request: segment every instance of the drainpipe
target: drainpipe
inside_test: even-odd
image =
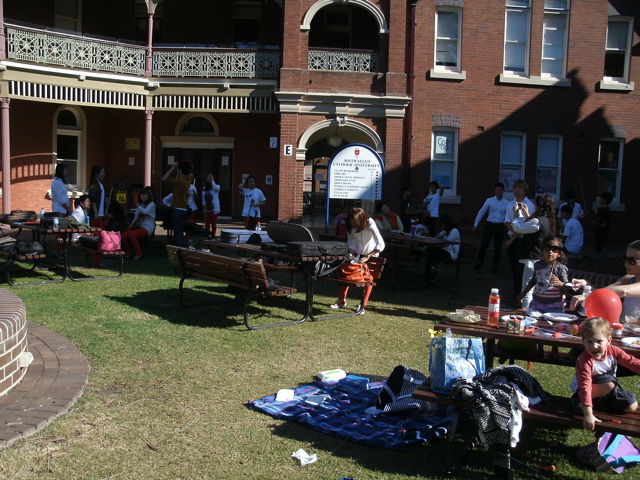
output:
[[[147,49],[145,61],[145,77],[152,77],[152,60],[153,62],[152,55],[153,31],[153,16],[159,0],[145,0],[147,4],[148,10],[148,28]]]
[[[402,158],[402,188],[410,187],[409,182],[411,175],[411,162],[413,150],[413,144],[412,140],[413,134],[414,87],[414,83],[415,55],[413,46],[415,45],[416,9],[421,0],[409,0],[410,8],[410,24],[407,30],[407,44],[409,47],[407,50],[409,55],[407,68],[408,72],[407,92],[410,99],[405,119],[405,146]]]
[[[6,38],[4,21],[3,0],[0,0],[0,60],[6,60]]]
[[[152,185],[151,181],[152,163],[152,119],[154,111],[152,110],[145,110],[145,139],[144,162],[144,186],[148,186]]]
[[[0,100],[0,111],[1,129],[0,133],[2,145],[1,149],[2,159],[2,204],[3,212],[8,213],[11,211],[11,184],[10,145],[9,114],[9,107],[10,99],[6,97],[2,97]]]

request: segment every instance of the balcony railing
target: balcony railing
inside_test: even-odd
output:
[[[7,52],[8,58],[39,63],[91,70],[138,75],[145,75],[145,47],[127,45],[117,42],[96,40],[79,36],[60,34],[22,27],[7,26]]]
[[[146,48],[142,46],[127,44],[121,42],[90,38],[83,36],[53,32],[33,28],[11,25],[6,25],[7,39],[7,55],[10,59],[89,70],[145,76],[145,62]],[[273,48],[264,50],[205,47],[192,48],[179,46],[175,47],[162,46],[153,48],[153,77],[193,77],[206,78],[210,77],[231,78],[277,78],[280,67],[280,51]]]
[[[199,77],[203,78],[210,77],[233,78],[277,78],[280,67],[280,53],[276,51],[207,49],[192,50],[180,48],[174,49],[153,49],[153,72],[156,77]]]
[[[379,57],[377,52],[365,52],[322,49],[308,50],[308,70],[329,71],[354,72],[379,72]]]

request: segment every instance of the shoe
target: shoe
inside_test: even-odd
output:
[[[362,308],[362,310],[357,314],[360,315],[364,315],[366,312],[364,308]],[[359,310],[361,306],[359,305],[358,304],[356,311],[358,311]]]
[[[132,260],[137,261],[143,258],[143,257],[142,253],[141,255],[137,255],[133,257],[132,256]]]
[[[482,268],[482,264],[478,264],[480,263],[477,264],[472,268],[477,271],[481,269]]]
[[[570,398],[569,402],[571,411],[580,416],[584,416],[584,412],[577,393],[574,393]]]
[[[55,253],[51,256],[56,259],[59,260],[64,261],[65,257],[64,254],[56,253]]]
[[[338,301],[330,306],[331,308],[336,309],[343,308],[347,306],[347,304],[346,300],[341,300],[343,301],[338,300]]]
[[[124,259],[131,259],[133,256],[133,254],[126,254],[124,257]]]

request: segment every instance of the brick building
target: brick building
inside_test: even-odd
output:
[[[78,0],[0,0],[4,23],[0,38],[0,105],[3,209],[41,209],[56,161],[71,165],[70,189],[86,190],[92,165],[104,165],[109,183],[133,202],[136,189],[151,183],[157,196],[163,193],[160,178],[173,160],[191,159],[199,188],[210,172],[222,186],[222,214],[239,216],[243,203],[235,188],[246,174],[253,174],[268,200],[262,215],[289,220],[322,213],[327,161],[340,145],[362,142],[377,151],[386,164],[385,198],[394,209],[405,185],[410,186],[416,204],[433,178],[446,185],[441,210],[454,213],[463,229],[468,228],[495,182],[525,178],[534,192],[549,192],[560,202],[566,189],[574,189],[590,213],[601,190],[613,193],[613,236],[624,241],[640,238],[640,223],[636,219],[640,204],[631,181],[640,175],[640,97],[633,84],[640,74],[638,62],[640,1],[628,0],[231,0],[176,2],[161,0],[116,0],[100,3]]]

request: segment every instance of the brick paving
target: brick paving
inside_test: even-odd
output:
[[[0,448],[4,448],[17,440],[33,434],[42,429],[60,415],[68,411],[82,394],[87,383],[90,369],[88,360],[82,352],[66,338],[34,322],[27,322],[28,351],[33,354],[34,358],[23,380],[5,396],[0,398]]]

